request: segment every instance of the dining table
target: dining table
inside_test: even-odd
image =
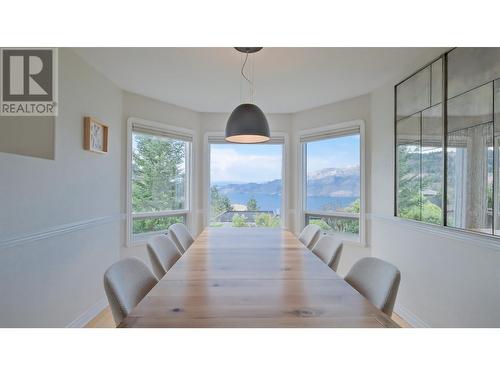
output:
[[[292,232],[278,228],[223,228],[208,227],[197,237],[189,248],[119,325],[119,327],[142,328],[182,327],[191,328],[207,327],[262,328],[309,327],[332,328],[340,327],[353,328],[368,328],[399,327],[396,323],[372,304],[310,250],[304,246]]]

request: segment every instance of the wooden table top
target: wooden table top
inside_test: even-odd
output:
[[[389,317],[377,309],[303,245],[298,240],[291,232],[279,229],[255,228],[206,228],[189,249],[118,327],[342,327],[398,327]]]

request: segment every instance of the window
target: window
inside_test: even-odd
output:
[[[174,223],[183,223],[188,224],[188,215],[190,211],[190,168],[192,136],[170,130],[166,127],[158,124],[148,125],[143,122],[130,122],[129,151],[129,185],[128,226],[129,242],[137,241],[153,233],[164,232]]]
[[[348,240],[359,242],[364,242],[363,224],[364,216],[362,165],[362,158],[361,123],[357,122],[326,128],[301,134],[302,160],[302,220],[303,226],[310,224],[318,224],[325,233],[334,233]]]
[[[439,59],[399,85],[396,90],[398,99],[397,103],[396,144],[396,185],[397,195],[396,204],[397,216],[410,219],[436,224],[441,224],[443,219],[443,177],[444,165],[443,145],[442,72],[443,59]]]
[[[208,141],[209,153],[209,213],[208,224],[212,227],[265,227],[274,228],[283,226],[283,169],[284,137],[274,137],[269,143],[261,144],[237,144],[227,143],[222,139],[216,136],[211,136]]]
[[[491,235],[499,233],[499,209],[498,196],[499,164],[498,160],[499,134],[498,120],[500,89],[500,48],[455,48],[396,86],[396,177],[395,216]]]

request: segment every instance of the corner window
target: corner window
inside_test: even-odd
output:
[[[364,242],[363,224],[364,216],[364,206],[362,190],[362,172],[361,125],[343,129],[334,126],[328,131],[313,132],[301,135],[302,159],[302,220],[303,226],[310,224],[319,225],[324,232],[337,235],[347,240],[358,242]]]
[[[128,232],[129,242],[137,242],[152,234],[166,231],[170,225],[178,222],[188,224],[188,217],[190,210],[190,166],[192,142],[192,137],[188,135],[177,133],[159,127],[154,127],[133,123],[130,130],[129,141],[129,185]]]

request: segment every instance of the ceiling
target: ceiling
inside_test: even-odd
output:
[[[365,94],[385,84],[402,77],[442,53],[446,48],[272,48],[268,47],[253,55],[247,67],[254,66],[255,103],[268,113],[292,113]],[[240,85],[247,89],[240,75],[241,64],[243,55],[232,48],[75,48],[78,54],[122,89],[201,112],[231,112],[240,102]]]

